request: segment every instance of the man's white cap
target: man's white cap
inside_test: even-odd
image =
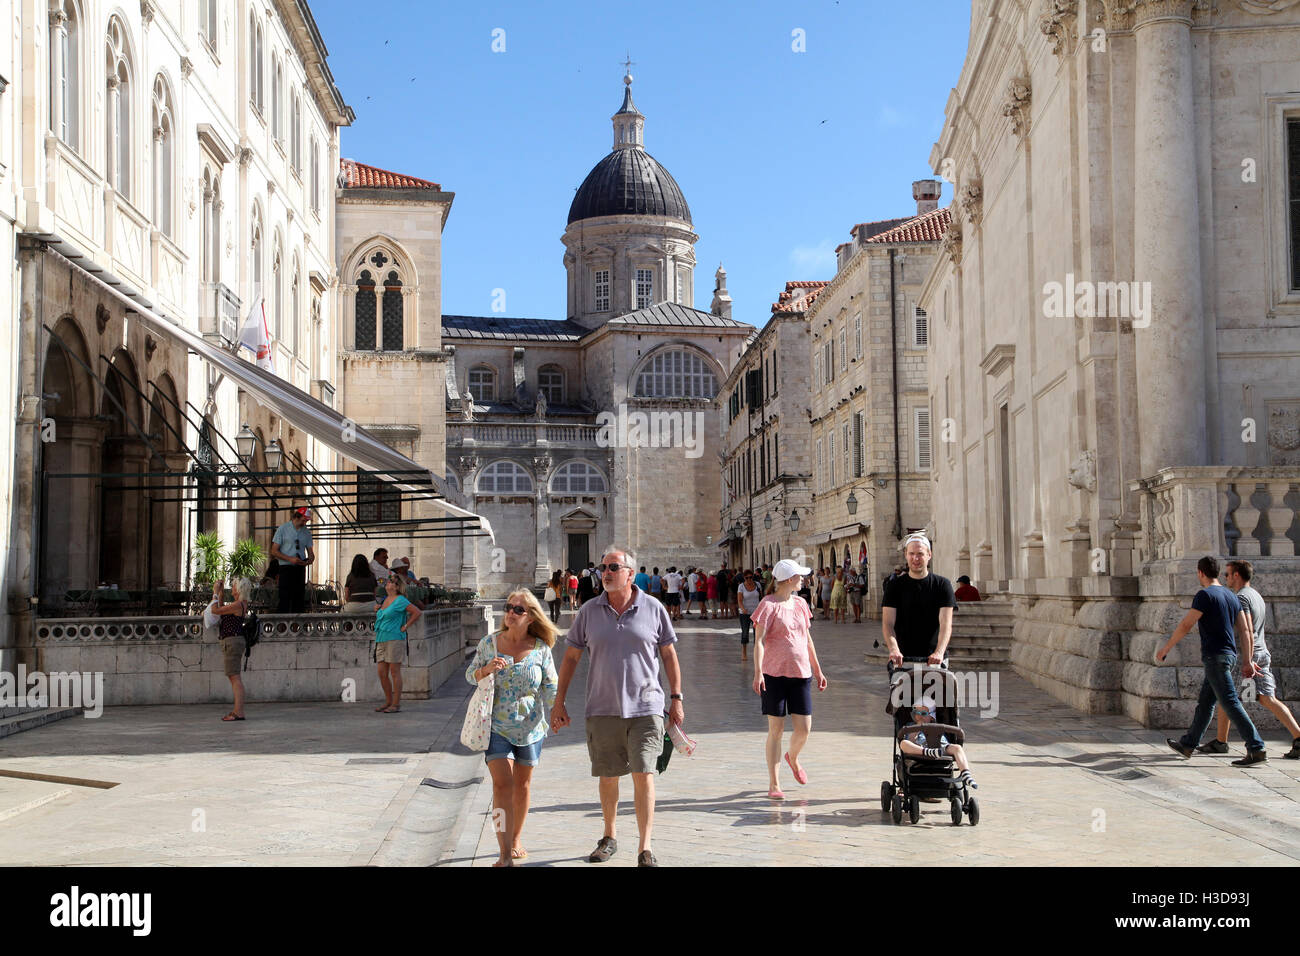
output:
[[[772,572],[776,581],[784,581],[795,575],[808,575],[812,573],[811,568],[802,566],[790,559],[783,559],[777,562]]]
[[[914,541],[923,545],[927,551],[932,551],[930,540],[924,533],[916,532],[908,536],[905,541],[903,546],[905,551],[908,545]]]

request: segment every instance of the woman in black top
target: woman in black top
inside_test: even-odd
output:
[[[363,554],[356,554],[345,582],[343,598],[344,604],[342,611],[346,613],[374,613],[378,584],[370,568],[370,564]]]
[[[243,721],[245,692],[241,676],[242,660],[245,654],[246,644],[243,634],[243,624],[248,611],[245,595],[251,592],[251,582],[245,578],[236,578],[231,581],[233,601],[223,605],[224,581],[217,581],[214,587],[214,605],[211,612],[220,617],[219,630],[225,674],[231,682],[234,700],[232,710],[222,717],[222,721]]]

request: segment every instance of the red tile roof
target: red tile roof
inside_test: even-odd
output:
[[[786,283],[785,291],[781,292],[777,302],[772,304],[771,312],[801,313],[806,311],[813,303],[830,282],[822,280],[811,281],[790,281]]]
[[[856,239],[863,240],[892,228],[905,222],[911,217],[896,218],[862,223],[857,224],[850,230],[850,234]]]
[[[393,172],[377,167],[361,163],[348,159],[341,159],[340,168],[345,178],[344,188],[384,188],[441,190],[441,186],[437,183]]]
[[[952,220],[951,206],[932,211],[905,221],[900,225],[871,237],[866,242],[875,244],[892,244],[912,242],[933,242],[941,240]]]

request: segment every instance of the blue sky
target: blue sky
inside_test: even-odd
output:
[[[561,237],[575,190],[592,167],[612,149],[611,117],[622,101],[622,61],[631,54],[634,101],[646,117],[645,148],[673,174],[689,202],[696,234],[695,306],[708,309],[718,262],[725,263],[736,318],[761,326],[785,280],[831,279],[835,249],[855,223],[912,214],[911,181],[933,176],[927,162],[966,51],[970,3],[945,0],[923,5],[880,0],[720,3],[678,2],[420,3],[391,0],[363,16],[356,2],[317,0],[311,6],[330,54],[329,65],[357,120],[342,132],[343,156],[438,182],[456,195],[443,238],[443,313],[490,315],[494,288],[506,290],[505,315],[563,319],[566,305]],[[504,29],[505,52],[492,52],[493,30]],[[804,52],[793,51],[795,29],[803,31]]]

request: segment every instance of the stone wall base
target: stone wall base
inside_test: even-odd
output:
[[[1149,563],[1133,588],[1113,588],[1111,594],[1087,594],[1074,587],[1069,594],[1013,594],[1016,621],[1010,661],[1018,674],[1058,699],[1086,713],[1122,713],[1151,728],[1186,728],[1190,723],[1203,677],[1197,631],[1195,627],[1161,665],[1153,659],[1189,608],[1197,586],[1193,562],[1171,561]],[[1268,610],[1266,641],[1273,659],[1272,671],[1278,683],[1278,698],[1296,710],[1295,702],[1300,700],[1300,563],[1295,558],[1253,558],[1256,588],[1264,595]],[[1256,702],[1247,701],[1247,710],[1267,741],[1285,733],[1274,716]],[[1136,589],[1137,597],[1122,596]]]

